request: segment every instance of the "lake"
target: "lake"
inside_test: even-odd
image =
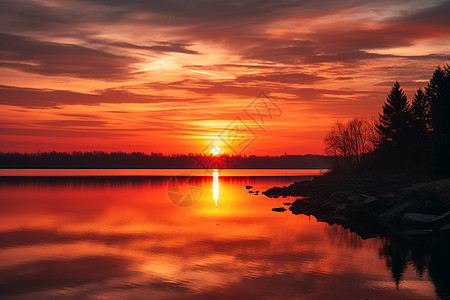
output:
[[[309,180],[318,174],[320,170],[217,170],[208,174],[201,170],[0,170],[0,187],[0,295],[7,298],[22,299],[47,299],[58,298],[89,299],[437,299],[446,295],[446,278],[438,278],[430,272],[427,261],[431,257],[424,255],[415,258],[414,252],[384,238],[363,239],[341,226],[318,222],[313,216],[293,215],[290,211],[274,212],[271,208],[286,207],[282,202],[293,202],[296,198],[269,198],[261,194],[266,188],[286,185],[299,180]]]

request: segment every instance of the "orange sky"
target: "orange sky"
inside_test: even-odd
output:
[[[212,143],[231,153],[260,154],[290,154],[323,153],[323,136],[334,121],[355,116],[376,116],[394,81],[398,80],[411,99],[417,87],[424,86],[436,66],[447,63],[450,50],[450,1],[440,1],[352,1],[224,1],[159,1],[93,0],[67,1],[45,0],[27,1],[3,0],[0,16],[0,151],[69,151],[76,150],[133,151],[174,153],[201,152]],[[255,109],[256,102],[265,125],[245,113],[245,109]],[[264,104],[276,105],[271,114],[260,111]],[[269,96],[252,102],[264,90]],[[230,126],[237,119],[240,126]]]

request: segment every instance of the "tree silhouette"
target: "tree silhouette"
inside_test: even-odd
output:
[[[383,114],[379,114],[379,124],[376,125],[381,138],[382,147],[387,145],[398,146],[402,144],[406,138],[411,121],[410,107],[405,92],[402,90],[398,81],[396,81],[383,106]]]
[[[425,94],[421,88],[419,88],[416,93],[413,99],[411,107],[412,122],[412,126],[414,130],[415,136],[420,139],[428,135],[428,131],[430,127],[430,109],[428,100]]]
[[[407,260],[409,253],[408,249],[407,249],[402,245],[398,243],[394,240],[387,239],[382,247],[379,252],[380,257],[384,257],[386,262],[386,266],[391,270],[392,277],[398,289],[399,285],[403,278],[405,271],[407,267]]]
[[[348,165],[354,163],[359,163],[361,159],[366,153],[374,150],[376,141],[377,141],[376,133],[373,129],[374,126],[370,119],[355,118],[345,122],[337,121],[325,137],[324,140],[326,147],[327,154],[333,158],[335,167],[341,164],[341,160],[344,165]]]
[[[426,96],[430,104],[432,120],[433,151],[435,171],[441,175],[446,175],[450,174],[450,159],[448,153],[450,153],[450,66],[448,64],[442,68],[438,67],[433,74],[426,88]]]
[[[408,156],[404,157],[411,162],[414,161],[414,165],[410,163],[410,169],[414,169],[420,171],[429,172],[431,168],[432,157],[431,152],[431,141],[430,137],[431,125],[431,118],[429,101],[422,89],[420,87],[414,96],[410,109],[411,117],[411,129],[410,134],[408,137],[406,153]]]

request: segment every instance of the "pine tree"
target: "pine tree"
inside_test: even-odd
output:
[[[410,105],[409,104],[405,93],[401,88],[397,80],[386,99],[386,101],[383,106],[383,113],[379,115],[379,124],[377,124],[377,130],[381,137],[382,141],[380,146],[383,148],[388,145],[391,145],[395,147],[402,145],[404,142],[408,133],[411,121]]]
[[[419,88],[414,96],[411,106],[412,126],[414,130],[415,136],[421,140],[428,135],[428,131],[430,127],[430,109],[428,99],[422,89],[423,88]]]
[[[450,151],[450,66],[446,65],[444,68],[438,67],[433,74],[426,88],[426,96],[430,104],[432,124],[433,150],[433,157],[435,170],[438,174],[447,176],[450,175],[450,159],[449,155]]]
[[[433,130],[437,135],[446,134],[450,134],[450,66],[446,65],[444,68],[438,67],[433,74],[431,79],[426,88],[426,96],[430,104],[432,117],[432,122]]]

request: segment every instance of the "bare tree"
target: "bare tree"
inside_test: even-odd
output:
[[[374,121],[370,119],[356,118],[345,122],[339,121],[334,124],[324,139],[327,155],[334,157],[336,165],[342,162],[346,165],[360,161],[362,156],[367,153],[374,150],[378,142],[378,139]]]

